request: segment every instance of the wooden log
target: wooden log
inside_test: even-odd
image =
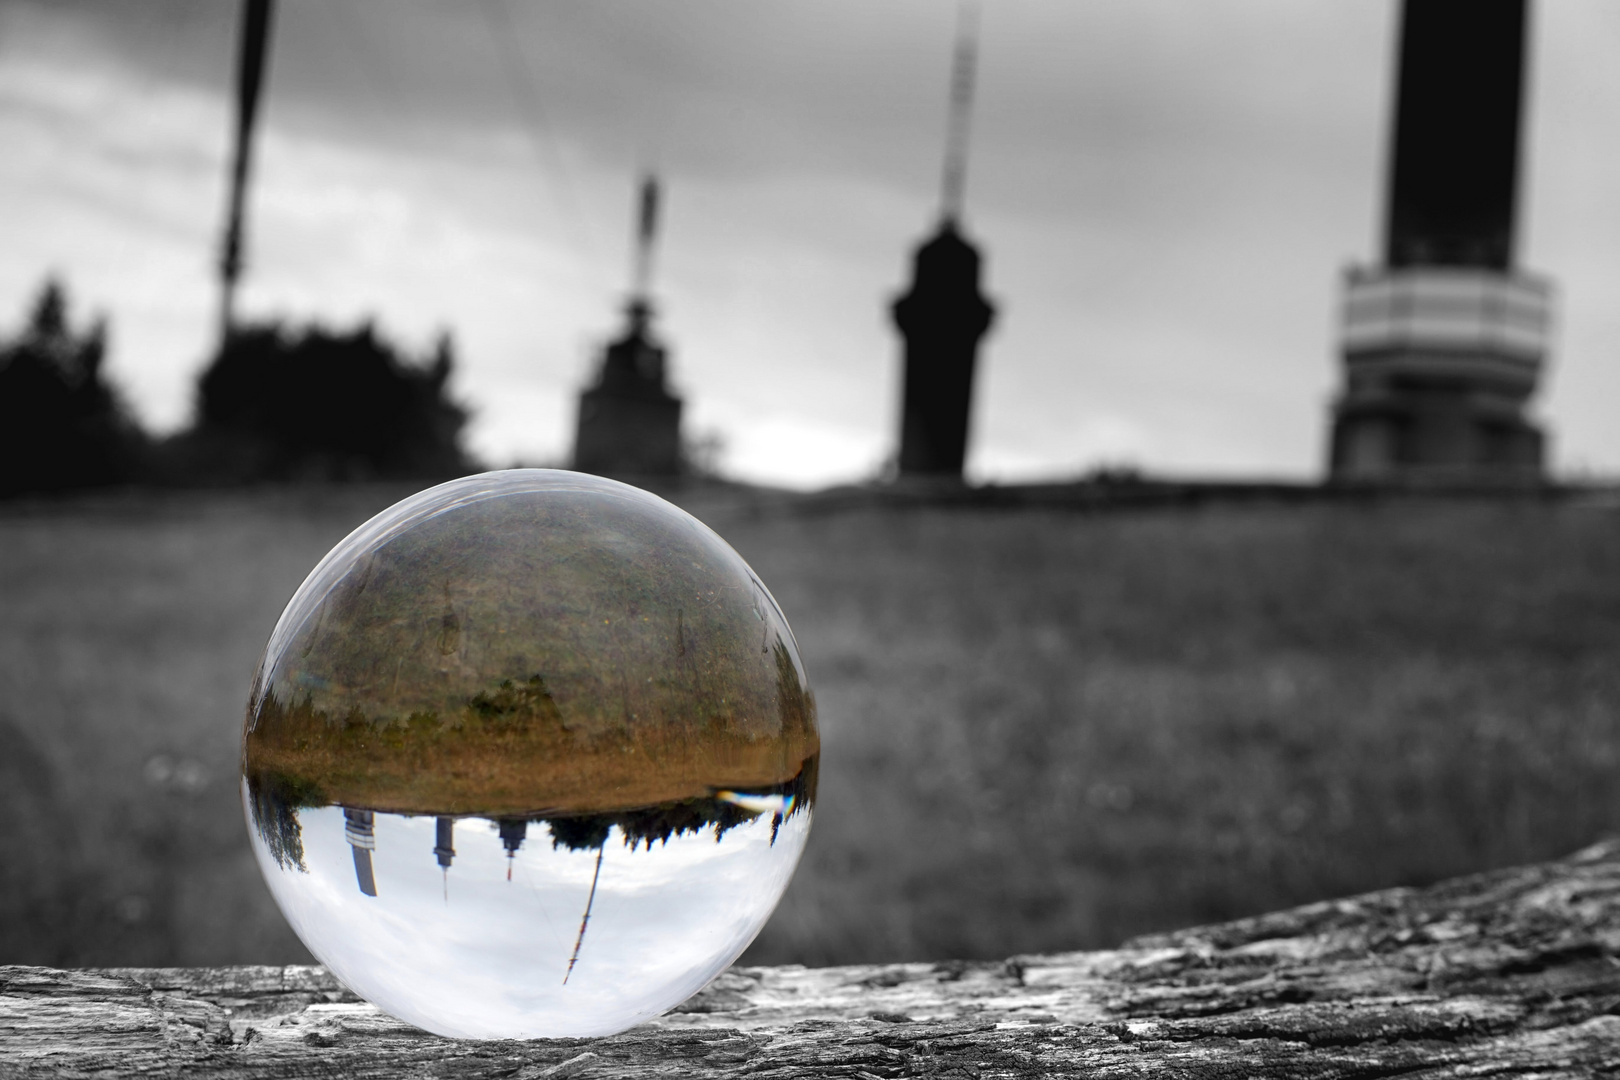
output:
[[[1424,889],[1398,889],[1134,941],[1112,951],[1017,957],[1003,962],[732,969],[674,1012],[619,1036],[601,1039],[479,1042],[439,1039],[396,1021],[356,998],[319,967],[69,970],[0,966],[0,1077],[172,1074],[202,1077],[497,1077],[506,1079],[643,1077],[1020,1077],[1033,1076],[1144,1077],[1614,1076],[1620,1069],[1620,843],[1617,839],[1565,860],[1460,879]]]

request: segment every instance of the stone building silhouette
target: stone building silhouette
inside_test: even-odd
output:
[[[654,309],[650,297],[651,258],[658,213],[658,184],[650,175],[641,182],[633,280],[623,333],[605,349],[595,384],[581,392],[572,467],[580,471],[609,475],[670,476],[681,469],[680,427],[682,402],[667,386],[668,352],[651,331]]]
[[[1345,282],[1342,342],[1345,382],[1333,409],[1329,462],[1332,480],[1470,483],[1533,482],[1541,476],[1544,437],[1524,413],[1546,357],[1550,302],[1548,282],[1514,268],[1514,247],[1524,62],[1525,0],[1405,0],[1401,18],[1398,78],[1382,267],[1350,269]]]
[[[965,180],[968,124],[976,62],[976,7],[962,7],[952,74],[950,114],[944,170],[941,220],[936,233],[914,251],[912,284],[906,293],[893,302],[891,314],[903,340],[903,374],[898,465],[901,476],[961,477],[966,455],[978,345],[992,323],[995,309],[980,291],[982,258],[978,249],[962,234],[961,215]]]

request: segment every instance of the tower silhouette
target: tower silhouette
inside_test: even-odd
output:
[[[1542,474],[1543,436],[1523,414],[1547,354],[1550,284],[1513,267],[1524,62],[1526,0],[1405,0],[1401,16],[1397,97],[1392,138],[1383,267],[1350,269],[1345,284],[1343,329],[1344,387],[1334,406],[1329,468],[1333,480],[1494,483],[1536,480]]]
[[[961,477],[966,454],[973,385],[979,342],[992,324],[995,309],[980,291],[982,255],[963,235],[960,224],[966,172],[969,121],[976,66],[977,8],[965,2],[960,9],[952,76],[949,122],[944,166],[941,221],[935,234],[914,251],[912,284],[907,292],[892,303],[892,316],[903,340],[903,374],[899,471],[903,475]]]
[[[912,289],[893,303],[893,317],[904,341],[904,374],[899,469],[902,474],[961,476],[965,461],[978,342],[992,323],[994,309],[978,290],[981,260],[978,250],[961,235],[954,220],[945,219],[936,234],[915,251]]]
[[[978,57],[978,7],[966,0],[957,8],[956,49],[951,67],[951,104],[946,139],[939,228],[912,253],[912,286],[890,308],[904,344],[904,381],[901,388],[901,451],[898,464],[902,476],[953,476],[960,479],[967,456],[967,429],[974,400],[974,369],[978,362],[978,344],[995,317],[995,308],[977,287],[983,259],[961,230],[962,198],[967,179],[967,137]]]
[[[666,386],[667,352],[651,332],[653,306],[650,297],[651,260],[657,225],[659,191],[656,179],[647,175],[640,186],[632,288],[626,308],[626,329],[605,350],[596,383],[581,394],[574,452],[574,469],[605,475],[674,475],[680,470],[680,422],[682,403]]]
[[[512,864],[526,837],[528,820],[521,818],[500,818],[497,823],[499,836],[508,859],[507,880],[510,881],[512,876]]]

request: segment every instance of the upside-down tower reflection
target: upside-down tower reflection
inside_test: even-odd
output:
[[[433,850],[437,863],[441,868],[444,880],[445,896],[446,902],[448,898],[448,871],[452,865],[455,854],[453,837],[454,827],[454,817],[436,816],[435,831],[436,844]]]
[[[1514,244],[1525,44],[1526,0],[1405,0],[1402,17],[1383,267],[1351,269],[1346,280],[1343,329],[1344,388],[1333,409],[1329,472],[1336,481],[1477,483],[1534,482],[1542,475],[1543,435],[1523,414],[1546,357],[1550,303],[1548,282],[1514,268]]]
[[[344,808],[345,838],[351,846],[358,887],[363,894],[369,897],[377,896],[371,851],[375,850],[374,817],[373,811]]]
[[[512,880],[512,864],[526,837],[527,831],[527,821],[522,818],[500,818],[497,823],[498,833],[507,857],[507,867],[506,876],[508,882]]]

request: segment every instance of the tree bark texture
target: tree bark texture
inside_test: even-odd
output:
[[[355,997],[321,968],[59,970],[0,966],[0,1076],[393,1077],[590,1078],[645,1077],[1095,1077],[1620,1077],[1620,841],[1610,841],[1556,862],[1460,879],[1424,889],[1395,889],[1224,924],[1141,938],[1112,951],[1016,957],[1004,962],[921,963],[825,968],[735,968],[661,1019],[606,1039],[481,1042],[441,1039],[396,1021]]]

